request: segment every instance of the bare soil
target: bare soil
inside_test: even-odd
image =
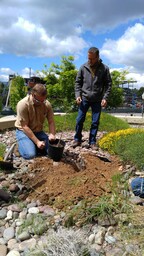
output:
[[[100,196],[105,195],[103,194],[111,193],[111,189],[110,185],[112,180],[112,176],[121,172],[121,163],[118,157],[114,156],[111,156],[111,161],[105,161],[105,159],[99,157],[91,152],[85,152],[83,155],[85,166],[80,170],[76,169],[74,164],[67,162],[63,157],[60,162],[55,162],[51,159],[46,157],[38,157],[29,167],[29,173],[22,176],[22,182],[29,189],[28,197],[35,200],[39,199],[42,204],[50,204],[62,209],[64,206],[72,204],[77,204],[80,200],[85,199],[92,201],[94,200],[98,200]]]

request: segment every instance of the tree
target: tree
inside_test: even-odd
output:
[[[19,76],[17,76],[13,78],[10,83],[11,83],[10,94],[10,105],[15,112],[16,110],[16,106],[19,100],[20,100],[26,96],[27,92],[27,86],[26,88],[25,83],[23,77]]]
[[[144,92],[144,87],[140,87],[140,88],[137,92],[137,96],[141,99],[142,99],[142,95]]]
[[[108,107],[110,107],[115,108],[121,106],[121,105],[123,102],[123,92],[122,88],[118,88],[114,86],[113,85],[108,101]]]
[[[73,106],[75,101],[74,90],[74,85],[77,72],[77,71],[74,64],[73,65],[74,57],[70,56],[67,57],[62,55],[61,64],[59,65],[52,63],[49,69],[45,64],[44,67],[45,69],[41,71],[43,73],[44,79],[46,82],[48,92],[48,96],[53,106],[53,108],[57,108],[57,107],[64,110],[65,109],[69,109]]]
[[[4,105],[6,101],[6,93],[7,95],[6,90],[4,83],[0,82],[0,96],[1,94],[0,99],[0,113],[2,109],[3,104]]]
[[[0,97],[0,113],[2,110],[2,97]]]
[[[4,88],[4,85],[1,81],[0,83],[0,96],[3,92]]]

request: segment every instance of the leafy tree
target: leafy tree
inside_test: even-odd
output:
[[[26,96],[27,92],[27,86],[26,88],[24,80],[21,76],[17,76],[11,80],[10,96],[10,105],[15,112],[16,110],[16,106],[19,100],[20,100]]]
[[[2,110],[2,97],[0,95],[0,113]]]
[[[1,81],[0,83],[0,96],[3,92],[4,88],[4,85]]]
[[[140,99],[142,99],[142,95],[144,92],[144,87],[142,87],[138,90],[137,95]]]
[[[45,69],[41,71],[44,77],[47,87],[49,100],[50,100],[53,106],[53,108],[57,108],[57,107],[64,110],[65,109],[69,109],[73,106],[75,97],[74,94],[74,85],[77,72],[77,71],[74,64],[73,65],[74,58],[71,56],[67,57],[63,56],[61,60],[61,64],[59,65],[52,63],[49,69],[45,64],[44,67]]]
[[[0,112],[2,110],[2,106],[5,104],[6,100],[6,89],[4,88],[6,88],[4,84],[5,83],[0,82]]]
[[[123,101],[123,92],[122,88],[118,88],[114,86],[112,86],[112,88],[108,101],[108,107],[116,108],[117,107],[121,106],[121,105]]]

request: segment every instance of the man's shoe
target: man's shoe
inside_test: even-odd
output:
[[[90,147],[92,150],[98,151],[98,146],[97,148],[96,144],[91,144]]]
[[[77,141],[74,141],[72,145],[73,148],[75,148],[79,146],[81,146],[81,142]]]

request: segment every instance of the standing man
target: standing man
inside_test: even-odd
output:
[[[15,123],[16,131],[16,138],[18,142],[18,146],[19,152],[22,157],[26,159],[30,159],[35,157],[39,154],[42,155],[46,155],[48,151],[48,140],[55,140],[55,127],[54,116],[51,104],[47,99],[46,101],[47,95],[47,91],[45,85],[41,84],[36,84],[32,89],[31,93],[17,103],[17,118]],[[43,130],[43,125],[46,118],[49,126],[49,136],[47,136]]]
[[[96,137],[98,129],[101,112],[102,107],[106,107],[107,103],[107,100],[111,90],[112,82],[109,70],[107,66],[103,64],[101,59],[99,57],[99,49],[95,47],[91,47],[88,51],[88,62],[82,65],[79,70],[76,78],[75,87],[75,93],[76,101],[79,106],[78,114],[76,122],[76,126],[75,130],[76,132],[74,138],[73,146],[74,148],[81,145],[82,137],[82,132],[83,126],[86,116],[87,111],[91,106],[92,114],[92,122],[90,130],[89,139],[89,147],[96,150],[97,149],[96,144]]]
[[[32,90],[32,89],[36,84],[40,84],[41,83],[41,79],[38,77],[31,77],[28,82],[28,94],[30,94]]]

